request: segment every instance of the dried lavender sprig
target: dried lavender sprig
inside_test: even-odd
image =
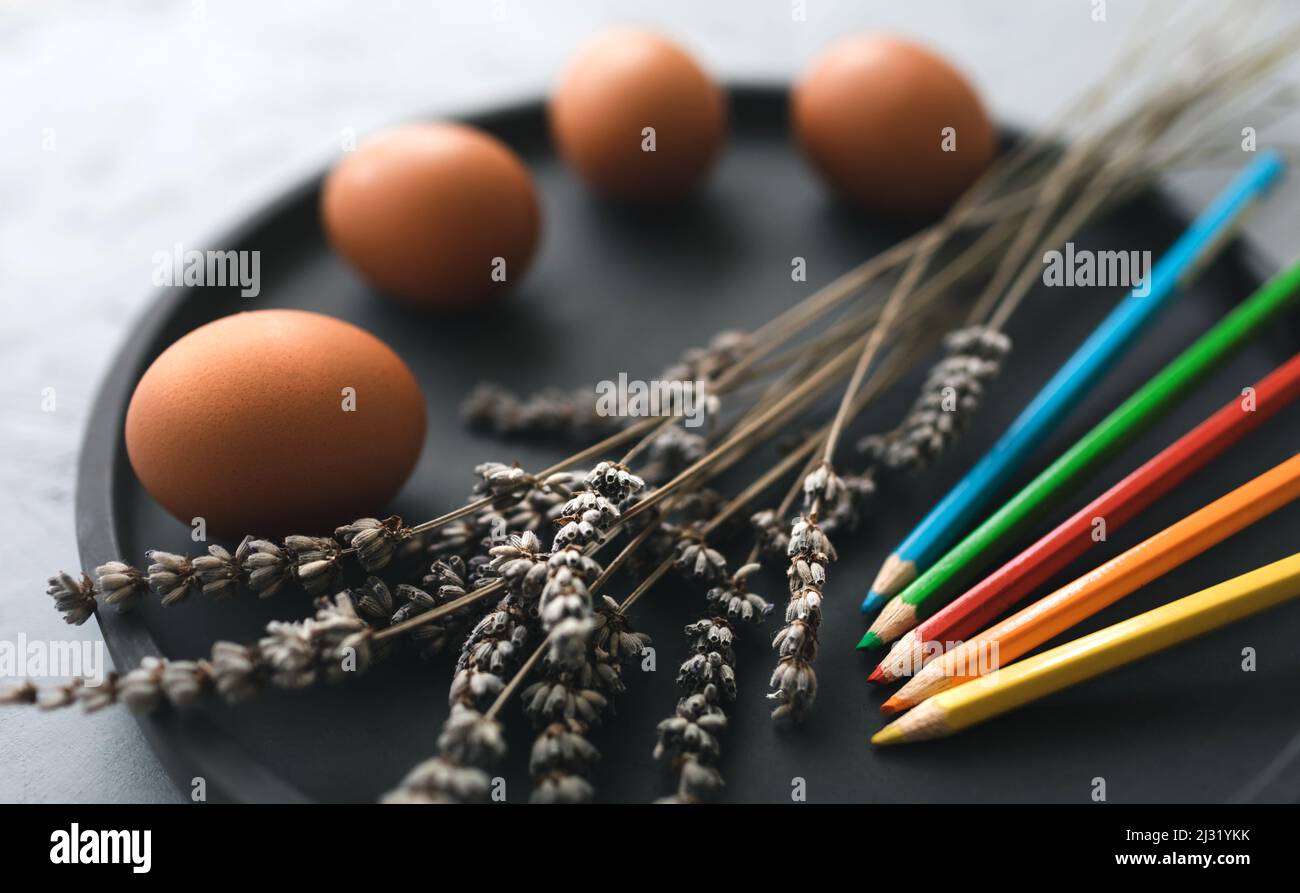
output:
[[[957,439],[981,404],[986,385],[1001,371],[1003,361],[1011,348],[1011,341],[1005,334],[984,326],[972,326],[950,332],[944,339],[945,355],[928,373],[918,397],[900,426],[889,434],[869,436],[858,443],[858,450],[872,461],[891,471],[918,473],[933,464]]]
[[[591,729],[599,724],[609,701],[597,686],[597,668],[584,654],[576,666],[572,659],[563,665],[543,658],[539,674],[541,678],[522,692],[525,713],[540,730],[530,753],[530,773],[535,781],[530,802],[588,803],[594,794],[591,778],[600,753],[587,737]]]
[[[489,571],[504,587],[507,593],[479,620],[463,643],[449,694],[449,703],[472,708],[482,708],[503,689],[505,676],[518,665],[524,646],[539,635],[540,621],[537,603],[549,574],[548,559],[537,536],[530,531],[511,537],[507,543],[493,548]]]
[[[570,393],[551,388],[523,397],[517,396],[501,386],[489,383],[479,383],[462,406],[462,414],[471,425],[490,429],[503,436],[540,435],[562,435],[575,439],[616,430],[626,424],[625,418],[600,414],[597,407],[597,392],[594,387],[582,388]],[[714,335],[707,347],[689,349],[678,362],[663,372],[661,379],[675,381],[704,381],[710,385],[728,369],[735,365],[753,346],[752,340],[744,333],[728,330]]]
[[[645,481],[620,462],[602,461],[584,478],[585,489],[578,490],[563,507],[547,564],[547,575],[537,602],[545,639],[539,680],[522,693],[526,713],[542,728],[529,759],[535,780],[532,798],[535,802],[585,802],[594,793],[588,778],[599,751],[586,740],[586,733],[598,720],[608,701],[595,685],[617,681],[617,663],[590,641],[595,630],[611,631],[611,621],[598,622],[589,588],[603,577],[603,568],[584,552],[586,547],[602,539],[622,515],[617,507],[644,489]]]
[[[467,706],[456,704],[437,741],[439,755],[417,765],[404,777],[399,786],[385,796],[382,802],[390,804],[439,804],[485,802],[490,798],[491,778],[486,768],[495,765],[504,757],[506,749],[500,724]]]
[[[778,660],[769,684],[774,690],[767,696],[779,704],[772,714],[774,720],[791,719],[797,722],[805,718],[816,698],[817,680],[813,665],[817,652],[827,567],[837,556],[831,541],[817,521],[821,506],[831,506],[848,497],[848,490],[829,464],[824,463],[804,478],[805,513],[796,517],[791,524],[786,552],[788,559],[787,578],[791,595],[785,614],[785,624],[773,639],[773,649],[778,653]]]
[[[645,481],[621,463],[603,460],[597,464],[585,478],[585,489],[578,490],[562,508],[548,561],[548,575],[539,597],[539,608],[543,629],[547,632],[553,660],[563,665],[565,656],[585,654],[585,637],[590,631],[592,606],[587,586],[600,576],[601,568],[583,552],[585,547],[600,540],[622,516],[618,505],[644,489]],[[560,622],[571,620],[561,630],[558,634],[556,628]]]
[[[389,565],[397,555],[419,540],[416,532],[395,515],[384,519],[362,518],[336,529],[333,537],[287,536],[282,544],[246,536],[233,553],[214,543],[206,554],[194,558],[157,549],[146,553],[150,563],[144,572],[118,559],[96,567],[94,580],[85,574],[78,578],[62,572],[50,578],[47,591],[69,624],[83,624],[93,613],[97,596],[125,612],[151,589],[167,607],[197,592],[219,598],[233,595],[242,586],[264,599],[295,583],[310,595],[321,595],[339,586],[345,557],[354,556],[361,568],[371,574]],[[469,520],[438,528],[444,534],[428,547],[438,557],[472,552],[493,532],[499,517],[503,532],[514,529],[537,529],[552,518],[571,491],[572,473],[551,472],[543,476],[532,476],[517,467],[485,462],[475,469],[480,479],[477,491],[487,495],[489,504]]]
[[[648,446],[648,459],[642,470],[642,477],[653,484],[661,484],[670,480],[699,460],[708,452],[708,440],[702,434],[691,432],[678,425],[669,425],[655,435]]]
[[[457,555],[434,561],[418,587],[410,584],[400,584],[393,590],[379,578],[371,576],[354,592],[358,612],[376,632],[390,629],[414,616],[442,609],[436,622],[426,623],[410,631],[407,638],[418,650],[421,657],[428,658],[441,653],[452,643],[460,641],[467,627],[477,616],[477,604],[466,604],[455,610],[446,610],[477,588],[486,588],[490,583],[482,578],[472,581],[465,561]],[[387,645],[391,640],[376,635],[377,644]]]
[[[449,693],[451,711],[438,740],[438,754],[413,768],[398,788],[383,798],[387,803],[465,803],[486,801],[490,785],[489,769],[504,756],[505,748],[493,710],[486,716],[481,709],[505,689],[504,676],[516,668],[526,645],[540,634],[541,623],[539,603],[544,588],[551,578],[550,557],[535,533],[528,531],[511,536],[507,542],[492,548],[486,573],[505,594],[478,622],[463,643]]]
[[[487,533],[495,532],[498,517],[503,529],[537,528],[549,518],[548,513],[569,495],[568,482],[574,475],[553,468],[534,477],[513,466],[489,462],[476,467],[483,507],[471,521],[436,519],[411,529],[395,516],[386,519],[362,518],[336,529],[333,537],[288,536],[282,544],[246,535],[233,554],[216,544],[208,546],[208,554],[195,558],[159,550],[146,553],[150,563],[145,573],[118,559],[97,567],[95,581],[84,575],[79,579],[62,572],[50,578],[48,591],[68,623],[81,624],[93,613],[97,595],[124,612],[150,588],[161,597],[163,605],[171,605],[198,591],[220,598],[235,593],[241,585],[266,599],[294,582],[311,595],[320,595],[338,586],[344,559],[352,555],[369,574],[388,566],[396,556],[416,553],[429,535],[434,539],[427,547],[437,556],[466,553],[478,548]]]
[[[56,610],[62,613],[67,624],[79,625],[94,614],[96,603],[96,585],[86,574],[76,577],[61,571],[49,579],[46,593],[53,598]],[[132,568],[128,569],[137,577],[139,572]],[[115,567],[120,563],[114,562]]]
[[[487,771],[504,755],[504,745],[491,750],[450,749],[456,725],[472,721],[499,729],[495,718],[509,692],[501,676],[518,664],[523,645],[537,632],[539,588],[550,576],[549,557],[539,552],[540,542],[530,533],[494,550],[495,569],[511,589],[494,611],[482,619],[465,644],[449,697],[453,708],[439,742],[439,754],[414,768],[400,787],[385,798],[385,802],[479,802],[486,799],[490,778]],[[546,656],[544,679],[523,693],[535,718],[544,725],[529,761],[540,781],[532,799],[538,802],[575,802],[591,794],[590,784],[579,771],[581,759],[597,760],[598,752],[583,736],[605,705],[602,694],[591,686],[596,681],[612,693],[619,683],[611,662],[632,659],[649,640],[597,611],[589,624],[574,618],[563,618],[552,629],[553,643],[545,642],[511,682],[514,687],[534,662]],[[575,647],[592,648],[584,660],[566,650]],[[485,714],[479,709],[490,697],[495,699]],[[583,630],[568,630],[573,625],[583,626]],[[589,568],[599,575],[598,564]],[[548,685],[540,695],[537,687]]]
[[[654,750],[655,759],[668,758],[676,779],[676,793],[656,802],[665,803],[699,803],[712,799],[725,784],[717,763],[721,750],[720,737],[727,724],[726,705],[736,698],[736,685],[734,643],[737,627],[743,623],[760,624],[772,610],[772,605],[748,588],[748,578],[760,569],[760,565],[750,562],[706,594],[713,610],[685,628],[693,652],[679,668],[676,683],[685,691],[673,715],[657,725],[658,741]],[[694,564],[687,568],[694,578]]]
[[[231,704],[248,700],[269,685],[286,689],[300,689],[322,678],[337,680],[368,670],[376,654],[372,649],[373,631],[357,613],[349,591],[317,599],[315,616],[298,622],[271,621],[263,637],[250,646],[222,640],[214,644],[207,659],[182,661],[152,656],[124,675],[108,674],[100,685],[91,686],[79,678],[44,693],[28,681],[0,694],[0,703],[33,704],[46,710],[80,704],[88,713],[120,702],[136,713],[147,713],[167,705],[184,706],[211,692]]]
[[[605,704],[588,697],[572,701],[569,697],[573,674],[550,665],[548,678],[528,689],[536,722],[546,723],[534,746],[533,772],[538,781],[532,798],[537,802],[587,802],[594,794],[589,780],[600,753],[585,737],[588,728],[599,716]],[[610,698],[623,691],[619,653],[629,660],[645,646],[649,637],[625,629],[627,611],[670,567],[679,566],[694,577],[698,566],[704,579],[711,576],[708,570],[726,562],[703,542],[701,531],[714,529],[735,507],[727,506],[707,525],[697,525],[676,551],[643,579],[621,605],[606,597],[605,608],[597,612],[597,633],[579,684],[595,675]],[[759,567],[754,565],[727,585],[710,592],[719,609],[747,619],[764,616],[771,607],[758,596],[744,591],[743,579]],[[716,770],[678,761],[683,777],[698,782],[705,775],[721,780]],[[682,670],[700,678],[719,661],[709,657],[702,663],[693,658]],[[548,704],[582,710],[591,715],[553,717],[546,714]],[[615,560],[616,564],[648,540],[648,527],[635,537]],[[728,689],[734,697],[734,675],[722,670],[723,678],[733,683]],[[726,621],[714,618],[710,628],[720,628]],[[507,693],[502,693],[493,709],[499,706]],[[590,693],[594,690],[584,686],[579,691]]]
[[[466,639],[449,696],[455,717],[457,708],[469,709],[493,722],[507,698],[535,665],[542,661],[553,686],[537,708],[553,703],[531,757],[540,781],[535,797],[550,800],[590,796],[591,789],[577,762],[583,755],[594,760],[599,754],[584,738],[594,700],[549,702],[551,692],[566,692],[577,678],[599,678],[609,684],[608,654],[626,655],[639,637],[626,637],[619,625],[591,610],[591,590],[609,576],[586,552],[599,541],[586,539],[590,531],[601,537],[619,517],[615,502],[624,502],[644,487],[644,481],[619,463],[601,462],[585,478],[585,489],[574,492],[556,520],[561,526],[549,553],[542,552],[540,540],[530,531],[494,548],[489,571],[508,592]],[[443,779],[467,777],[484,780],[489,765],[466,762],[467,756],[442,752],[413,771],[426,789]],[[548,634],[526,664],[519,666],[523,646],[544,628]],[[437,789],[437,802],[466,802],[454,789],[444,786]],[[409,792],[401,788],[392,795],[405,803]],[[645,540],[649,528],[634,538],[634,544]],[[477,712],[489,699],[493,699],[485,715]],[[626,548],[609,570],[628,557]],[[518,668],[507,686],[503,675]],[[525,695],[536,698],[535,685]],[[464,789],[476,794],[482,786]]]
[[[828,534],[855,531],[861,523],[865,509],[877,492],[875,469],[869,468],[858,474],[847,474],[839,478],[843,486],[842,498],[820,512],[819,517],[822,530]],[[767,560],[787,562],[790,537],[790,525],[782,520],[784,508],[770,508],[757,511],[750,516],[749,523],[755,539],[754,556]]]
[[[479,383],[462,405],[461,412],[467,423],[476,428],[487,429],[502,437],[539,436],[561,436],[580,439],[616,430],[626,423],[626,418],[604,414],[597,411],[597,395],[594,389],[584,388],[568,393],[552,388],[520,398],[505,388],[492,383]]]
[[[145,554],[150,563],[144,572],[121,560],[113,560],[96,567],[94,580],[83,574],[79,579],[62,572],[50,578],[48,591],[69,624],[83,624],[93,613],[97,596],[124,612],[134,605],[146,591],[153,591],[167,607],[197,592],[216,597],[227,597],[243,586],[263,598],[273,596],[289,583],[296,583],[313,596],[322,594],[337,584],[344,548],[352,548],[364,569],[373,570],[387,565],[406,534],[398,517],[382,521],[366,518],[338,530],[339,540],[321,537],[289,536],[282,545],[246,536],[233,553],[216,544],[209,545],[206,555],[194,557],[153,549]]]
[[[623,676],[626,666],[638,659],[651,639],[645,634],[632,631],[618,601],[605,596],[601,607],[594,611],[587,651],[580,663],[551,661],[549,648],[543,660],[539,679],[523,692],[524,711],[540,729],[530,753],[530,772],[534,780],[530,803],[586,803],[595,795],[591,780],[601,753],[586,736],[611,708],[613,699],[625,691]]]

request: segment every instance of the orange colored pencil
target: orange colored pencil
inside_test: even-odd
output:
[[[880,708],[889,715],[905,710],[936,694],[993,671],[1023,655],[1039,645],[1300,496],[1300,453],[1141,543],[933,660]]]

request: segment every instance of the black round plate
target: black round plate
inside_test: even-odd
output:
[[[540,102],[464,118],[514,145],[531,167],[543,197],[546,237],[534,269],[499,307],[453,317],[420,315],[372,293],[324,244],[317,214],[319,178],[303,184],[215,243],[192,247],[261,250],[263,290],[252,300],[231,289],[164,289],[124,346],[100,394],[82,454],[77,502],[80,555],[86,568],[118,556],[138,564],[149,547],[194,553],[202,547],[142,491],[129,466],[120,433],[132,387],[152,359],[180,335],[219,316],[269,306],[307,308],[347,319],[377,334],[404,356],[425,388],[431,423],[423,458],[392,510],[415,522],[462,503],[476,462],[497,458],[537,469],[572,451],[564,444],[497,441],[462,428],[457,407],[475,382],[487,378],[525,392],[547,385],[574,387],[618,375],[648,378],[723,327],[752,328],[905,233],[905,229],[855,213],[830,201],[789,142],[783,90],[745,87],[732,92],[733,135],[706,189],[689,203],[657,214],[632,213],[594,199],[552,156]],[[721,759],[729,801],[787,801],[800,778],[810,801],[1088,801],[1094,778],[1105,777],[1110,801],[1193,801],[1296,796],[1298,774],[1277,761],[1296,730],[1300,687],[1293,644],[1300,639],[1300,605],[1291,604],[1076,688],[944,742],[880,752],[868,746],[882,695],[864,682],[871,664],[853,649],[864,625],[857,606],[881,559],[999,432],[1120,297],[1117,289],[1039,289],[1016,316],[1010,333],[1018,346],[972,429],[939,468],[915,481],[890,488],[863,529],[838,544],[842,558],[830,571],[815,716],[800,729],[773,729],[765,696],[776,616],[739,647],[740,694]],[[202,775],[212,799],[373,801],[434,749],[455,656],[427,662],[402,655],[356,680],[295,693],[273,692],[235,709],[214,702],[143,718],[146,734],[183,790]],[[682,629],[705,605],[699,587],[668,580],[641,603],[633,622],[655,638],[658,671],[633,675],[613,721],[595,734],[604,757],[596,782],[600,799],[644,803],[669,792],[663,768],[651,758],[656,724],[676,703],[675,668],[687,651]],[[1238,244],[1213,266],[1097,386],[1019,476],[1028,479],[1256,286],[1263,271]],[[285,593],[270,600],[190,601],[164,610],[154,600],[128,615],[98,614],[116,666],[129,669],[147,655],[199,658],[216,639],[253,640],[268,620],[301,618],[311,610],[306,595]],[[1178,436],[1297,350],[1296,329],[1278,325],[1250,345],[1049,518],[1053,523]],[[1173,572],[1070,633],[1076,635],[1292,553],[1299,516],[1294,505]],[[1267,425],[1103,546],[1107,558],[1296,451],[1294,413]],[[1186,218],[1165,200],[1147,195],[1079,236],[1081,246],[1161,250],[1175,238]],[[514,706],[506,712],[512,756],[503,771],[511,801],[527,797],[528,724]],[[853,435],[894,425],[916,391],[912,382],[860,418]],[[783,604],[784,580],[774,571],[765,582],[772,600]],[[1241,671],[1241,651],[1249,645],[1259,655],[1256,672]],[[791,281],[791,260],[806,258],[808,282]]]

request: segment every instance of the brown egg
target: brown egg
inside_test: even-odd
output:
[[[294,310],[261,310],[221,318],[192,331],[167,348],[145,372],[135,390],[126,415],[125,438],[130,462],[143,486],[167,511],[188,525],[197,517],[205,519],[209,532],[229,537],[327,533],[355,518],[380,514],[414,468],[425,438],[425,411],[421,390],[407,366],[389,346],[362,329],[326,315]]]
[[[687,52],[665,38],[644,30],[619,30],[600,35],[579,50],[555,90],[549,107],[552,135],[560,153],[590,187],[607,197],[641,203],[663,203],[678,200],[695,186],[708,171],[726,135],[727,114],[723,92]]]
[[[995,128],[970,83],[946,61],[923,46],[895,37],[870,34],[843,39],[818,58],[794,91],[792,103],[793,124],[798,141],[815,168],[839,194],[868,210],[907,217],[927,216],[943,210],[977,178],[994,156],[997,139]],[[955,151],[944,151],[945,127],[955,130]]]
[[[475,304],[522,279],[537,246],[540,228],[539,200],[531,176],[518,156],[498,139],[472,127],[449,123],[425,123],[403,126],[375,136],[338,162],[325,180],[321,200],[322,221],[329,241],[367,281],[383,292],[427,307],[450,308]]]

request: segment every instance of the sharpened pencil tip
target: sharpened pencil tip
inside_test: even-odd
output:
[[[870,740],[873,745],[882,746],[887,746],[905,742],[905,734],[899,729],[898,723],[894,722],[884,727],[874,734]]]
[[[858,650],[865,650],[879,647],[881,644],[881,639],[873,632],[869,631],[862,636],[857,646]]]
[[[868,677],[868,682],[876,684],[882,683],[885,681],[883,672],[881,666],[876,666]]]
[[[913,706],[911,702],[896,695],[890,698],[883,703],[880,708],[881,713],[885,715],[890,716],[903,712]]]
[[[862,604],[861,609],[862,613],[867,614],[878,612],[883,606],[885,602],[885,597],[873,590],[868,593]]]

